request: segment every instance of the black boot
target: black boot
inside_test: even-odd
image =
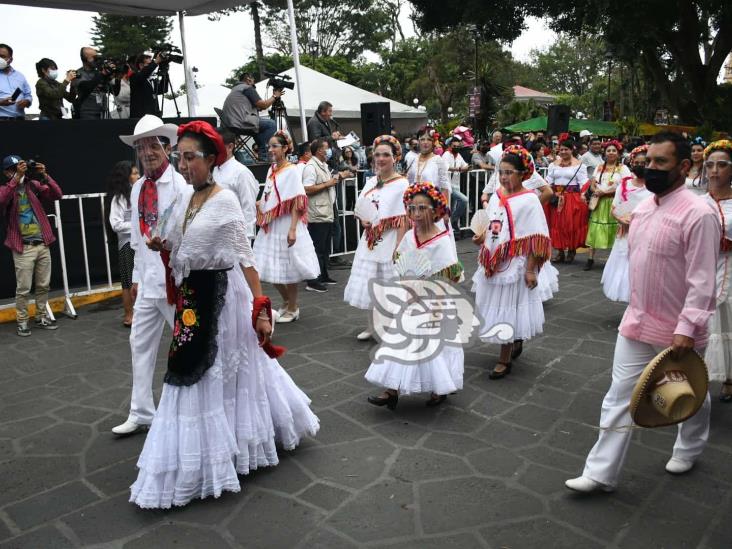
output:
[[[593,267],[594,263],[594,259],[590,259],[592,258],[588,259],[584,267],[583,266],[583,271],[590,271]]]

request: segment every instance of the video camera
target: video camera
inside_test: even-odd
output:
[[[98,71],[105,71],[111,74],[122,73],[127,72],[128,68],[126,59],[121,59],[109,58],[100,54],[94,59],[93,66]]]
[[[264,71],[265,75],[269,77],[267,84],[268,87],[271,87],[275,90],[283,90],[286,88],[290,90],[294,90],[295,85],[290,76],[286,75],[281,75]]]
[[[151,49],[154,53],[153,58],[159,54],[162,58],[161,65],[166,65],[172,62],[173,63],[182,64],[184,60],[181,50],[177,47],[169,43],[163,43]]]

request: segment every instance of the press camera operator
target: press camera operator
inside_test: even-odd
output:
[[[233,131],[248,132],[256,132],[254,138],[258,148],[260,160],[266,162],[268,158],[268,142],[277,129],[276,122],[270,118],[261,118],[259,112],[270,108],[275,101],[283,95],[284,91],[280,89],[274,89],[270,98],[262,100],[255,87],[255,80],[250,73],[244,72],[239,75],[239,83],[232,88],[224,103],[222,110],[222,123]]]
[[[99,54],[93,47],[81,47],[80,55],[83,66],[76,71],[77,78],[71,83],[70,92],[72,100],[73,118],[78,119],[100,119],[106,117],[108,113],[108,94],[110,90],[110,80],[117,67],[112,63],[104,63]]]
[[[159,52],[153,57],[147,54],[138,55],[134,60],[132,68],[133,73],[129,79],[131,97],[130,102],[130,118],[140,118],[147,114],[160,116],[160,110],[157,99],[157,95],[164,92],[167,85],[167,72],[164,71],[160,80],[150,80],[157,69],[165,64],[163,54]]]

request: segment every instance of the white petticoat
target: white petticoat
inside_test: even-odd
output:
[[[256,265],[261,281],[277,284],[284,284],[297,283],[312,278],[312,273],[320,273],[320,268],[315,250],[306,224],[298,221],[296,229],[296,240],[291,250],[288,246],[287,239],[292,216],[284,215],[274,220],[269,226],[267,232],[260,230],[257,234],[253,247]],[[301,268],[291,262],[290,253],[297,254]]]
[[[372,261],[361,256],[357,253],[354,258],[348,282],[344,291],[344,301],[356,308],[367,310],[371,308],[371,297],[369,293],[369,281],[373,279],[378,280],[390,280],[396,278],[397,274],[393,262],[382,262]]]
[[[258,347],[256,334],[251,325],[252,295],[239,268],[229,270],[226,300],[219,319],[218,352],[214,364],[196,384],[188,387],[164,384],[161,399],[138,462],[139,474],[131,489],[130,501],[144,508],[167,508],[185,505],[194,498],[219,497],[223,491],[239,492],[241,488],[236,474],[245,474],[258,467],[278,465],[276,444],[286,449],[293,449],[304,435],[315,435],[319,428],[319,420],[309,409],[310,400],[296,385],[276,360],[271,359]]]
[[[723,380],[732,379],[732,298],[729,298],[720,304],[710,320],[709,327],[709,338],[705,353],[705,361],[708,367],[710,380]]]
[[[492,328],[498,324],[506,323],[512,326],[514,331],[513,340],[527,340],[542,332],[545,319],[541,294],[538,287],[531,290],[527,287],[524,279],[525,263],[521,258],[513,258],[519,265],[515,275],[505,279],[495,275],[491,278],[486,277],[483,268],[479,266],[472,279],[473,283],[472,289],[475,293],[476,311],[481,316],[480,337],[483,342],[500,344],[511,343],[487,334]]]
[[[387,360],[377,363],[372,363],[366,373],[365,378],[370,382],[378,386],[390,389],[398,390],[400,394],[434,393],[438,395],[447,395],[463,388],[464,354],[462,347],[444,346],[436,357],[430,360],[411,365],[407,365]]]
[[[613,245],[611,252],[604,268],[601,280],[605,296],[612,301],[629,302],[630,294],[629,271],[629,263],[628,242],[626,237],[617,237]]]
[[[559,283],[558,279],[559,271],[552,265],[550,261],[546,261],[541,268],[537,277],[537,287],[536,289],[539,293],[542,302],[545,302],[553,298],[554,294],[559,291]]]

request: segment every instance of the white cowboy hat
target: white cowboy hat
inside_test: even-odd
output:
[[[592,136],[592,133],[588,130],[585,129],[585,130],[580,131],[579,135],[581,138],[584,137],[588,137]]]
[[[119,136],[122,142],[132,147],[135,142],[142,138],[155,136],[167,138],[170,142],[170,146],[174,146],[177,142],[177,134],[178,126],[174,124],[166,123],[156,116],[152,115],[144,115],[137,123],[134,129],[134,134]]]

